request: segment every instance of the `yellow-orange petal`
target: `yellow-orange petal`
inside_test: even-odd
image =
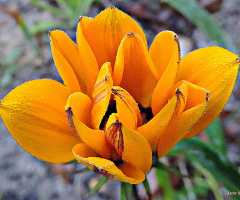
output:
[[[177,54],[180,59],[180,49],[178,40],[177,36],[174,32],[170,31],[162,31],[155,37],[150,47],[149,52],[151,58],[157,70],[160,77],[161,77],[168,66],[170,61],[175,53],[176,54]]]
[[[51,46],[53,58],[57,69],[60,75],[63,80],[64,84],[68,88],[70,93],[79,92],[81,91],[81,89],[77,78],[72,68],[66,59],[56,47],[55,48],[56,44],[54,46],[54,38],[52,41],[52,37],[50,32],[51,44]]]
[[[197,123],[199,123],[200,118],[204,115],[207,109],[208,103],[208,99],[209,95],[208,91],[203,88],[202,88],[191,83],[185,82],[183,82],[178,88],[177,90],[181,91],[182,94],[185,100],[185,109],[172,119],[164,131],[160,136],[158,146],[158,156],[161,157],[165,155],[182,139],[186,136]]]
[[[144,174],[140,170],[136,169],[130,165],[121,164],[123,165],[122,168],[120,164],[120,166],[123,170],[122,172],[115,164],[115,163],[109,160],[103,158],[92,156],[88,156],[85,154],[86,150],[82,151],[82,148],[80,144],[77,144],[73,149],[73,153],[76,159],[83,164],[97,173],[101,174],[110,178],[114,180],[116,180],[133,184],[140,184],[145,178]],[[126,174],[123,173],[124,170]]]
[[[148,142],[139,132],[126,128],[123,125],[122,128],[123,139],[124,145],[124,149],[122,157],[123,161],[132,165],[144,172],[146,174],[150,170],[152,163],[152,153],[151,148]]]
[[[110,157],[110,153],[106,142],[104,130],[94,130],[90,128],[82,122],[75,116],[74,112],[75,111],[70,108],[72,107],[70,107],[65,106],[68,117],[73,122],[74,126],[74,128],[84,143],[92,149],[99,155],[104,158],[109,159]]]
[[[200,119],[199,123],[195,125],[191,132],[185,138],[191,137],[197,134],[206,128],[219,114],[223,108],[227,101],[232,91],[236,78],[238,71],[239,63],[239,56],[232,53],[222,48],[218,47],[208,47],[201,49],[197,50],[187,55],[181,60],[180,65],[177,81],[185,80],[204,88],[209,91],[210,95],[209,99],[209,103],[207,111],[204,116]]]
[[[113,85],[113,81],[111,75],[111,65],[108,61],[108,63],[106,63],[101,67],[97,80],[95,84],[94,89],[92,96],[93,102],[93,108],[91,114],[92,121],[92,125],[94,129],[99,129],[99,127],[107,110],[109,103],[111,95],[111,89]]]
[[[78,144],[73,147],[73,153],[76,155],[83,157],[96,157],[99,155],[96,152],[87,145],[84,143],[80,143]]]
[[[71,110],[77,118],[78,119],[83,123],[89,127],[91,128],[91,114],[92,104],[91,100],[88,96],[81,92],[78,92],[71,94],[68,99],[65,107],[66,113],[67,115],[69,107]],[[68,119],[71,125],[73,130],[75,131],[74,124],[73,124],[71,116],[67,116],[69,117]]]
[[[169,123],[173,116],[177,114],[179,112],[179,108],[182,106],[183,98],[183,97],[178,89],[175,94],[163,108],[160,112],[156,115],[147,123],[137,129],[137,131],[143,135],[146,138],[150,145],[153,151],[156,151],[157,149],[158,144],[160,136],[163,132]]]
[[[152,94],[155,87],[157,83],[158,74],[150,58],[147,48],[144,44],[143,40],[135,33],[130,33],[123,39],[119,47],[114,68],[113,75],[114,85],[119,85],[126,90],[132,95],[134,99],[144,107],[149,107],[150,105]]]
[[[79,57],[79,54],[78,49],[76,45],[68,36],[65,32],[58,30],[56,30],[49,33],[49,34],[51,41],[51,46],[55,48],[55,50],[59,52],[65,59],[71,67],[78,81],[82,92],[86,93],[86,87],[84,73],[83,68],[79,67],[81,66],[81,61]],[[58,57],[57,57],[53,59],[55,60],[62,59]],[[56,66],[59,67],[59,72],[60,70],[61,66]],[[62,72],[60,75],[64,73],[65,72],[61,70]],[[57,54],[53,54],[54,57]]]
[[[171,90],[172,92],[172,87],[174,86],[179,66],[180,56],[180,48],[177,36],[174,33],[170,32],[162,32],[162,34],[159,34],[155,40],[156,40],[153,44],[152,50],[151,51],[153,55],[150,54],[159,73],[160,73],[161,77],[157,84],[156,88],[154,90],[151,103],[151,107],[152,109],[153,115],[155,115],[165,106],[168,101]],[[155,51],[159,51],[159,52],[158,56]],[[159,49],[155,46],[158,45]],[[161,46],[162,44],[163,42],[163,47]],[[159,71],[161,70],[159,69],[163,70],[165,71]]]
[[[99,68],[106,62],[110,62],[113,66],[114,65],[118,47],[123,37],[130,32],[136,32],[143,40],[146,47],[147,47],[147,44],[145,36],[140,26],[129,16],[123,12],[112,6],[106,9],[99,14],[93,19],[86,22],[82,28],[82,32],[87,41],[95,55],[98,63]]]
[[[3,121],[11,134],[21,147],[22,147],[31,154],[45,161],[57,163],[62,163],[70,161],[74,159],[71,150],[74,145],[82,141],[71,131],[64,109],[64,106],[69,95],[69,91],[64,85],[52,80],[43,79],[41,80],[29,81],[19,86],[13,90],[1,101],[0,108],[0,114]]]
[[[141,114],[137,104],[133,98],[127,91],[122,88],[117,86],[113,86],[112,89],[112,94],[114,95],[116,102],[117,112],[119,115],[119,120],[127,128],[135,130],[137,127],[142,125],[142,123]]]
[[[119,119],[117,114],[113,113],[109,118],[109,119],[106,126],[106,131],[107,135],[106,136],[108,140],[116,150],[119,155],[121,156],[123,161],[132,165],[144,172],[146,174],[150,169],[152,162],[152,152],[149,144],[147,140],[138,132],[124,127]]]
[[[86,87],[87,92],[86,93],[89,97],[90,95],[91,97],[94,86],[95,82],[96,82],[99,71],[98,63],[97,62],[96,58],[91,48],[85,38],[82,32],[83,27],[84,27],[92,21],[92,19],[85,17],[81,17],[78,24],[77,33],[77,43],[79,55],[79,59],[81,64],[79,67],[83,69],[82,70],[84,75],[84,79]]]

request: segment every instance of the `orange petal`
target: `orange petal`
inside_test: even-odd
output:
[[[130,165],[126,164],[122,164],[122,168],[120,164],[120,166],[123,170],[122,172],[117,166],[116,166],[114,162],[111,161],[106,159],[93,156],[87,156],[88,152],[82,148],[81,144],[77,144],[73,149],[73,153],[76,159],[83,164],[97,173],[101,174],[110,178],[114,180],[118,180],[123,182],[127,182],[133,184],[138,184],[142,182],[145,178],[144,174],[140,171],[141,170],[136,169]],[[126,174],[122,173],[124,171]]]
[[[55,46],[57,45],[53,42],[54,40],[53,38],[52,40],[52,35],[50,32],[51,45],[52,53],[55,64],[59,72],[59,73],[62,78],[64,83],[67,87],[68,88],[70,93],[78,92],[81,91],[79,83],[77,78],[72,68],[68,62],[57,48]]]
[[[219,47],[208,47],[201,49],[197,50],[187,55],[181,60],[180,65],[177,81],[185,80],[204,88],[209,91],[210,95],[208,108],[206,114],[201,118],[199,122],[185,138],[191,137],[197,134],[206,128],[219,114],[223,108],[227,101],[232,91],[238,71],[239,63],[239,56]]]
[[[122,158],[123,160],[124,161],[134,166],[142,171],[146,174],[149,171],[152,164],[152,153],[151,148],[149,144],[145,138],[138,132],[133,130],[128,129],[123,126],[122,127],[123,138],[124,144],[124,150]]]
[[[83,123],[89,127],[91,127],[91,115],[92,103],[90,98],[86,95],[80,92],[77,92],[70,95],[67,101],[67,105],[65,106],[66,114],[68,114],[68,109],[70,108],[71,110],[77,118],[78,119]],[[68,118],[73,130],[76,131],[73,124],[71,116],[67,116],[70,118]]]
[[[54,52],[53,56],[58,56],[53,60],[59,60],[58,64],[61,60],[61,57],[64,57],[65,59],[71,67],[76,76],[80,86],[82,92],[86,93],[86,87],[84,73],[83,68],[79,66],[81,66],[81,61],[79,57],[79,54],[78,49],[76,45],[67,35],[67,34],[62,31],[58,30],[56,30],[49,33],[49,34],[51,41],[51,46],[55,48],[62,56],[60,57]],[[59,64],[58,68],[59,72],[62,71],[61,75],[66,72],[60,68],[62,68]],[[67,69],[68,73],[69,73],[70,69]]]
[[[13,90],[1,101],[0,108],[0,113],[3,121],[11,134],[18,143],[22,147],[31,154],[44,161],[58,163],[62,163],[70,161],[74,159],[71,150],[73,146],[81,141],[71,130],[65,114],[64,107],[65,104],[69,95],[69,91],[64,85],[52,80],[43,79],[41,80],[30,81],[21,85]]]
[[[183,82],[178,88],[178,89],[182,94],[185,99],[185,109],[172,119],[165,130],[164,131],[160,136],[158,147],[158,153],[159,157],[161,157],[165,155],[182,139],[186,136],[197,123],[199,123],[200,118],[204,115],[207,109],[208,103],[208,99],[209,95],[208,91],[193,84],[187,82]]]
[[[136,130],[135,129],[142,124],[141,114],[137,104],[131,95],[125,90],[120,87],[116,86],[115,86],[113,87],[112,88],[112,93],[114,96],[116,101],[117,111],[118,115],[119,113],[119,119],[124,126],[130,129]]]
[[[112,6],[108,8],[103,11],[92,20],[87,20],[82,29],[83,34],[90,46],[96,57],[98,64],[98,66],[102,66],[105,62],[109,62],[113,65],[115,62],[116,55],[118,47],[123,37],[130,32],[136,32],[144,41],[145,47],[147,47],[147,44],[145,36],[140,26],[129,16],[123,12]]]
[[[93,107],[91,115],[92,119],[92,124],[94,129],[99,129],[99,127],[107,110],[109,103],[111,95],[111,90],[113,83],[111,75],[111,68],[110,63],[106,63],[102,66],[97,79],[92,96],[93,100]]]
[[[131,33],[126,36],[122,41],[119,47],[114,68],[113,75],[114,85],[119,85],[130,93],[138,103],[139,103],[144,107],[150,107],[151,97],[154,89],[157,83],[158,74],[149,56],[147,48],[144,44],[143,40],[135,33]]]
[[[143,135],[146,138],[150,145],[153,151],[156,151],[160,136],[163,132],[169,123],[173,116],[177,114],[179,111],[183,101],[183,97],[178,89],[175,94],[163,108],[160,112],[156,115],[147,123],[137,129],[137,131]]]
[[[180,56],[180,48],[177,36],[173,32],[169,32],[165,31],[165,32],[160,33],[154,41],[152,46],[151,47],[150,52],[152,52],[152,55],[150,54],[159,73],[160,73],[161,77],[153,93],[151,105],[153,115],[156,115],[163,107],[168,101],[170,93],[175,82],[179,66]]]
[[[84,143],[80,143],[76,145],[73,148],[73,153],[76,158],[76,156],[87,157],[96,157],[98,156],[96,152]]]
[[[103,130],[94,130],[90,128],[81,121],[79,120],[75,114],[74,106],[72,110],[71,104],[71,96],[66,106],[66,111],[70,122],[71,121],[72,121],[74,125],[74,129],[75,129],[77,133],[85,144],[87,145],[92,149],[99,155],[104,158],[110,159],[110,153],[106,143],[105,136],[105,134]],[[76,110],[76,113],[78,113],[78,110]]]
[[[127,128],[122,125],[121,121],[118,120],[118,116],[114,113],[109,117],[106,127],[107,138],[109,142],[113,145],[118,153],[122,158],[123,161],[132,165],[144,172],[146,174],[150,169],[152,162],[152,152],[148,142],[147,141],[141,134],[136,131]]]
[[[88,96],[91,96],[94,86],[95,82],[96,82],[99,71],[99,69],[97,61],[93,52],[91,48],[83,35],[82,31],[83,27],[87,26],[92,20],[92,19],[85,17],[81,17],[79,21],[78,27],[77,30],[77,42],[79,55],[79,59],[81,64],[79,67],[81,67],[82,70],[84,75],[84,79],[86,86],[86,88]]]
[[[177,36],[174,32],[170,31],[162,31],[156,36],[151,45],[149,51],[150,56],[157,70],[160,77],[161,77],[168,66],[170,61],[174,55],[175,54],[177,54],[179,58],[180,56],[180,52],[179,42]]]

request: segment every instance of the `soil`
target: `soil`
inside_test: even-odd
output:
[[[120,182],[109,181],[100,191],[100,192],[89,197],[88,193],[101,177],[91,171],[84,172],[73,176],[73,172],[78,169],[82,169],[84,166],[74,164],[60,165],[53,165],[39,160],[25,152],[10,135],[1,120],[0,125],[0,200],[64,200],[87,199],[120,199]],[[47,31],[40,34],[36,37],[43,57],[42,59],[38,58],[32,48],[27,41],[22,31],[14,18],[0,10],[0,79],[3,78],[10,63],[14,65],[14,71],[10,77],[10,81],[0,85],[0,100],[12,89],[24,82],[35,79],[45,78],[49,78],[60,81],[62,81],[53,63],[49,44]],[[196,27],[181,15],[165,4],[160,4],[160,0],[139,0],[141,1],[132,0],[127,3],[123,0],[103,0],[102,2],[93,4],[89,12],[88,16],[94,17],[99,11],[111,5],[115,6],[131,15],[141,23],[144,29],[149,42],[150,43],[158,32],[166,29],[175,31],[179,36],[182,49],[182,56],[196,48],[208,46],[215,43],[209,39],[207,35]],[[221,116],[222,121],[225,126],[225,130],[228,147],[228,151],[229,159],[239,167],[240,165],[239,150],[240,140],[240,115],[238,111],[240,106],[239,100],[240,98],[240,81],[237,80],[235,91]],[[214,0],[210,2],[218,2],[218,7],[206,7],[209,11],[213,12],[213,16],[225,30],[236,46],[240,47],[240,0],[229,0],[222,3]],[[12,11],[20,12],[29,28],[41,20],[59,19],[48,12],[35,7],[27,0],[0,0],[0,6]],[[8,60],[13,51],[18,51],[18,56],[16,60]],[[231,121],[224,120],[235,113],[235,118]],[[67,30],[68,33],[74,35],[76,30]],[[199,1],[204,5],[203,0]]]

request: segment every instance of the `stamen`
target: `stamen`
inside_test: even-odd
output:
[[[71,107],[68,107],[66,111],[65,110],[67,118],[69,122],[71,129],[75,134],[75,135],[79,137],[78,133],[74,125],[72,117],[73,114],[72,109]]]
[[[121,130],[122,125],[117,119],[116,122],[110,125],[107,130],[106,133],[108,142],[115,148],[118,154],[122,157],[124,150],[124,143],[123,139],[122,128]]]

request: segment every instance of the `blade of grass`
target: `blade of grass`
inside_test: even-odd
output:
[[[149,183],[146,177],[144,181],[143,180],[143,185],[146,191],[149,198],[147,199],[151,200],[152,193],[150,188]]]
[[[128,183],[122,182],[121,183],[121,200],[131,200],[132,198],[132,185]]]
[[[157,168],[155,168],[155,171],[157,180],[159,187],[163,189],[164,196],[164,200],[170,200],[174,199],[174,190],[173,190],[169,176],[169,174],[167,172]]]
[[[195,162],[194,165],[196,168],[197,169],[205,176],[205,180],[213,192],[216,199],[219,200],[224,200],[224,199],[220,191],[221,191],[216,180],[209,171],[205,170],[201,165]]]
[[[198,3],[194,0],[163,0],[163,2],[167,3],[182,14],[184,16],[198,27],[203,30],[207,33],[209,37],[218,42],[219,45],[225,48],[227,48],[233,51],[236,51],[236,47],[233,44],[229,38],[227,38],[224,32],[217,22],[217,21],[213,19],[211,15]]]
[[[70,21],[74,18],[73,14],[74,14],[73,10],[68,6],[70,5],[68,5],[66,0],[56,0],[58,4],[62,11],[63,14],[64,12],[65,17]]]
[[[51,30],[58,28],[66,29],[70,29],[71,28],[68,23],[67,23],[60,21],[56,21],[50,20],[52,21],[43,21],[38,23],[31,27],[30,31],[32,35],[35,35],[39,33],[39,32],[43,32]]]
[[[4,86],[3,87],[7,85],[12,81],[14,73],[17,71],[16,63],[16,59],[18,58],[20,54],[19,50],[15,49],[14,50],[10,52],[10,53],[6,58],[6,63],[7,67],[4,73],[4,74],[0,80],[0,86]]]
[[[99,181],[94,188],[92,188],[90,192],[88,194],[89,196],[94,194],[99,191],[102,186],[106,183],[107,183],[108,179],[107,177],[103,176],[102,177]]]
[[[158,160],[157,164],[154,164],[153,167],[155,167],[159,169],[167,171],[169,173],[175,174],[176,175],[180,177],[187,177],[189,176],[185,175],[174,169],[169,166],[166,165],[161,162],[159,158],[159,162]]]
[[[211,144],[218,150],[223,154],[226,156],[227,152],[226,151],[226,146],[224,137],[224,133],[220,122],[219,118],[216,118],[205,130],[209,137],[210,141]]]
[[[177,144],[174,148],[177,149],[191,149],[196,150],[196,153],[192,153],[186,154],[184,155],[192,162],[196,162],[211,173],[214,177],[217,180],[222,183],[222,184],[227,190],[232,191],[238,191],[240,187],[240,174],[236,166],[231,163],[226,156],[225,156],[217,151],[210,145],[205,143],[197,137],[196,137],[185,140],[183,140]]]
[[[37,0],[30,0],[30,4],[31,3],[35,6],[39,8],[47,11],[57,16],[58,16],[62,17],[63,15],[63,13],[57,8],[49,4],[45,3],[41,2],[43,1]]]

